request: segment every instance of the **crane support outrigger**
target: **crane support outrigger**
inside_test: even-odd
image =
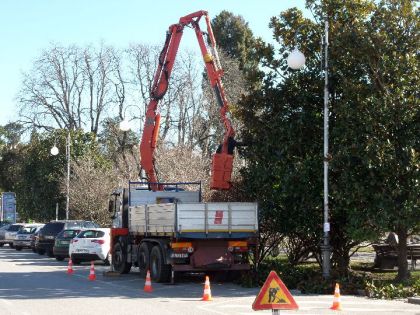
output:
[[[184,28],[189,25],[194,29],[206,67],[210,84],[214,91],[220,109],[220,113],[225,129],[223,140],[217,151],[213,156],[212,163],[211,188],[214,189],[225,190],[231,187],[231,179],[233,160],[233,152],[236,142],[234,138],[235,133],[232,126],[231,122],[227,116],[229,108],[222,82],[223,70],[221,66],[216,47],[216,43],[207,11],[198,11],[180,18],[179,23],[171,25],[168,30],[164,46],[159,56],[159,61],[151,89],[150,95],[151,99],[148,105],[140,147],[141,165],[147,176],[153,190],[161,190],[164,188],[159,183],[155,169],[154,162],[154,153],[159,133],[160,115],[158,112],[158,106],[159,102],[164,96],[167,90],[171,74],[180,42],[182,38]],[[207,27],[207,34],[200,29],[199,21],[204,16]],[[205,34],[208,38],[208,45],[204,39]]]

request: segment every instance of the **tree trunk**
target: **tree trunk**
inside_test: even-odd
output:
[[[348,251],[347,252],[343,251],[339,251],[341,252],[337,252],[336,260],[337,266],[337,272],[338,272],[340,276],[344,276],[348,275],[350,263],[350,259]]]
[[[398,273],[396,277],[396,280],[400,282],[407,280],[409,277],[408,265],[407,258],[407,231],[405,228],[401,227],[397,229],[398,241],[399,239],[398,246]]]

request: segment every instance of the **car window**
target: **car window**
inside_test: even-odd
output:
[[[23,225],[12,225],[6,230],[9,231],[14,232],[19,230],[22,226]]]
[[[82,226],[81,222],[77,222],[78,221],[74,222],[66,222],[66,229],[72,229],[77,228]]]
[[[102,231],[90,230],[88,230],[80,233],[77,237],[80,238],[99,238],[104,236],[106,234]]]
[[[22,227],[18,232],[18,234],[31,234],[35,232],[37,228],[35,227]]]
[[[76,236],[80,231],[81,230],[64,230],[61,234],[60,232],[60,237],[67,238],[72,238]]]

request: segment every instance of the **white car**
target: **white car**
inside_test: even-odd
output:
[[[101,260],[107,264],[109,263],[108,259],[110,250],[110,228],[90,228],[82,231],[75,237],[71,240],[69,248],[69,254],[74,264],[78,264],[83,261],[88,261]]]
[[[32,224],[26,224],[22,227],[19,230],[16,234],[15,238],[13,242],[13,245],[17,251],[23,250],[21,249],[23,248],[30,248],[31,246],[31,242],[33,234],[41,229],[44,225],[45,224],[34,223],[30,223]]]

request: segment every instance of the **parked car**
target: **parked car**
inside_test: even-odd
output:
[[[40,231],[42,228],[40,229],[33,234],[31,236],[31,244],[30,246],[33,252],[35,253],[39,252],[37,250],[37,246],[36,246],[38,242],[38,235]]]
[[[46,224],[40,231],[38,235],[38,244],[37,242],[38,253],[41,254],[47,253],[48,257],[54,257],[53,248],[55,242],[55,238],[62,230],[67,229],[75,229],[79,228],[83,229],[92,228],[96,228],[100,226],[92,221],[76,220],[63,220],[61,221],[52,221]]]
[[[22,227],[21,227],[17,233],[14,241],[13,242],[14,248],[18,251],[22,250],[22,248],[30,248],[31,246],[31,237],[35,232],[40,230],[44,225],[45,224],[36,223],[32,223],[30,224],[26,224]]]
[[[7,221],[0,221],[0,228],[6,225],[10,225],[11,224]]]
[[[55,243],[53,249],[53,253],[56,259],[56,260],[61,261],[68,257],[69,257],[69,248],[70,242],[73,238],[79,234],[81,230],[79,229],[66,229],[62,231],[56,236]]]
[[[96,228],[82,231],[75,237],[71,240],[69,250],[69,254],[74,264],[78,264],[83,261],[102,260],[105,264],[109,264],[110,240],[110,228]]]
[[[3,242],[5,238],[5,233],[6,231],[10,225],[11,224],[6,224],[1,227],[0,228],[0,247],[3,247],[5,243]]]
[[[0,240],[1,243],[4,244],[9,244],[10,247],[13,248],[13,242],[17,233],[19,230],[23,225],[24,224],[11,224],[5,231],[5,235],[3,240]]]

